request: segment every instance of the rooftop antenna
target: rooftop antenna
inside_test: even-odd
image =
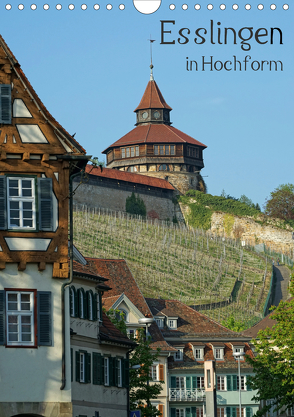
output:
[[[151,37],[151,33],[150,35],[150,40],[149,38],[150,46],[150,55],[151,61],[150,70],[151,68],[150,77],[150,81],[154,81],[153,72],[153,67],[154,67],[152,63],[152,44],[155,40],[154,41]]]

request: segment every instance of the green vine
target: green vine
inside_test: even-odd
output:
[[[224,229],[227,236],[230,236],[233,229],[234,222],[235,220],[233,215],[226,213],[224,216]]]

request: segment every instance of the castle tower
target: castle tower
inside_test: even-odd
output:
[[[136,114],[136,127],[102,152],[107,155],[107,167],[141,174],[166,179],[181,193],[183,193],[190,189],[200,189],[205,192],[205,185],[200,174],[201,169],[204,167],[203,158],[203,151],[207,146],[172,126],[171,127],[170,114],[172,109],[165,101],[158,86],[153,77],[153,65],[150,65],[151,73],[149,81],[140,103],[134,111]]]

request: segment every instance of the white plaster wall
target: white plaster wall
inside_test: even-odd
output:
[[[1,387],[0,394],[0,402],[71,402],[70,353],[69,314],[66,314],[65,326],[66,330],[66,377],[67,383],[64,390],[60,390],[62,373],[61,372],[62,345],[61,332],[62,327],[61,304],[61,286],[64,280],[56,279],[52,279],[52,265],[46,264],[46,269],[43,271],[38,271],[38,264],[27,264],[26,271],[18,271],[17,264],[11,264],[7,263],[5,269],[0,272],[0,290],[7,288],[13,288],[36,289],[39,291],[51,291],[52,295],[52,314],[53,346],[40,346],[36,348],[19,348],[0,346],[0,383]],[[69,312],[68,294],[65,298],[65,313]]]

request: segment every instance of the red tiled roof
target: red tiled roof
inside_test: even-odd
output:
[[[132,341],[125,335],[118,330],[104,312],[102,314],[102,323],[99,327],[99,336],[101,340],[113,342],[119,342],[123,344],[136,346],[136,343]]]
[[[85,149],[61,126],[53,117],[46,108],[40,99],[21,68],[20,65],[1,35],[0,36],[0,43],[4,50],[10,57],[14,64],[14,68],[27,87],[37,103],[44,114],[56,127],[69,141],[71,144],[77,148],[80,153],[85,153]]]
[[[114,179],[120,181],[135,183],[153,187],[165,189],[174,190],[174,187],[167,181],[163,179],[152,177],[142,175],[129,172],[121,171],[116,169],[106,168],[101,169],[99,168],[93,168],[93,166],[88,164],[86,167],[86,172],[92,175],[103,178]]]
[[[96,269],[94,268],[89,264],[83,265],[80,263],[74,260],[73,263],[73,272],[79,274],[83,274],[90,275],[98,279],[104,278],[100,276],[97,273]]]
[[[118,296],[107,297],[103,297],[102,301],[103,307],[108,311],[111,307],[112,309],[113,304],[120,298],[120,295],[116,295]],[[108,296],[108,293],[107,294]]]
[[[245,335],[253,338],[257,338],[258,334],[258,332],[261,330],[265,330],[267,327],[272,328],[276,323],[277,325],[277,321],[272,319],[271,317],[273,314],[274,313],[270,313],[270,314],[260,321],[255,325],[241,333]]]
[[[157,108],[162,108],[172,110],[172,109],[165,101],[159,89],[159,88],[154,80],[148,82],[148,83],[142,98],[138,107],[133,111],[137,111],[142,109]]]
[[[167,337],[186,336],[184,335],[195,336],[201,336],[224,337],[228,338],[229,336],[233,337],[237,334],[197,311],[176,300],[169,300],[146,298],[147,303],[150,308],[152,313],[166,309],[168,309],[174,316],[178,317],[176,330],[171,330],[166,328],[162,329],[163,335]]]
[[[130,145],[134,144],[149,143],[170,143],[174,144],[179,143],[186,143],[199,146],[206,148],[207,146],[197,140],[177,129],[171,126],[164,124],[147,124],[143,125],[139,125],[115,142],[101,153],[106,153],[110,148]]]

